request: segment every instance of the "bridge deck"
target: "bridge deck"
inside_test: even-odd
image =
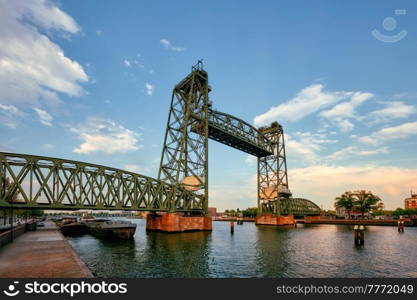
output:
[[[209,121],[209,138],[229,146],[247,153],[258,157],[262,157],[267,156],[273,153],[265,149],[265,147],[261,147],[255,143],[243,137],[238,136],[232,133],[231,133],[217,125]]]

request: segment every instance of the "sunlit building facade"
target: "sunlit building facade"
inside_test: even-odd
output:
[[[405,209],[417,209],[417,194],[411,194],[411,197],[404,200],[405,204]]]

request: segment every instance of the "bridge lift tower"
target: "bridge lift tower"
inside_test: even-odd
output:
[[[177,190],[183,189],[194,192],[201,197],[203,210],[194,214],[208,215],[208,138],[212,139],[255,156],[258,158],[258,203],[260,223],[270,222],[264,220],[263,215],[272,215],[276,223],[276,218],[283,214],[293,214],[309,204],[306,199],[293,199],[288,186],[288,181],[284,137],[284,133],[281,125],[275,122],[268,127],[256,128],[246,122],[235,117],[212,109],[209,94],[211,90],[208,80],[208,73],[203,69],[203,65],[201,61],[192,67],[192,71],[188,76],[175,86],[172,95],[159,172],[158,179],[175,186]],[[178,198],[171,201],[173,203],[171,212],[175,213],[175,203],[182,200]],[[193,215],[191,211],[188,215]]]

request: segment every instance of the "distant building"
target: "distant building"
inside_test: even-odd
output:
[[[351,210],[350,213],[343,207],[341,207],[335,206],[336,210],[336,213],[337,217],[348,219],[350,214],[351,219],[361,219],[362,217],[367,218],[371,217],[369,212],[364,212],[366,213],[362,214],[363,213],[354,209]]]
[[[411,192],[411,198],[407,198],[404,200],[405,204],[405,209],[417,209],[417,194],[412,194]]]
[[[217,213],[217,208],[213,207],[209,207],[208,210],[209,216],[212,217],[216,217]]]

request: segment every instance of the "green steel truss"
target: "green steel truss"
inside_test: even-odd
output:
[[[271,146],[273,149],[271,154],[262,157],[258,157],[258,203],[259,213],[261,214],[265,212],[273,213],[278,215],[282,213],[281,206],[282,199],[289,198],[292,196],[288,186],[288,181],[286,160],[284,136],[284,133],[281,125],[275,122],[269,127],[258,128],[261,135],[270,142]]]
[[[196,65],[192,67],[192,72],[176,86],[173,90],[160,165],[158,179],[173,185],[174,191],[181,189],[192,191],[202,200],[202,205],[206,214],[208,211],[208,119],[209,99],[208,94],[210,90],[208,83],[208,76],[207,72],[203,70],[201,60]],[[170,211],[175,211],[177,205],[172,205]],[[174,200],[170,202],[174,204]]]
[[[204,211],[202,197],[183,189],[175,189],[174,186],[146,176],[113,168],[81,162],[47,157],[0,152],[0,207],[56,209],[132,210],[145,211],[169,211],[172,205],[171,200],[175,199],[176,210],[187,212],[193,211],[200,212]]]
[[[261,157],[273,154],[272,143],[254,127],[246,122],[228,114],[209,109],[209,138],[247,153],[259,157]]]
[[[146,176],[113,168],[81,162],[55,158],[0,152],[0,207],[59,209],[90,209],[183,212],[189,214],[208,214],[208,138],[258,157],[258,205],[260,213],[304,215],[315,215],[320,213],[320,208],[309,200],[291,197],[288,184],[283,127],[275,122],[271,126],[257,129],[248,123],[233,116],[212,109],[209,99],[210,87],[208,83],[208,75],[199,60],[188,76],[175,86],[172,95],[161,158],[158,179],[154,179]]]

